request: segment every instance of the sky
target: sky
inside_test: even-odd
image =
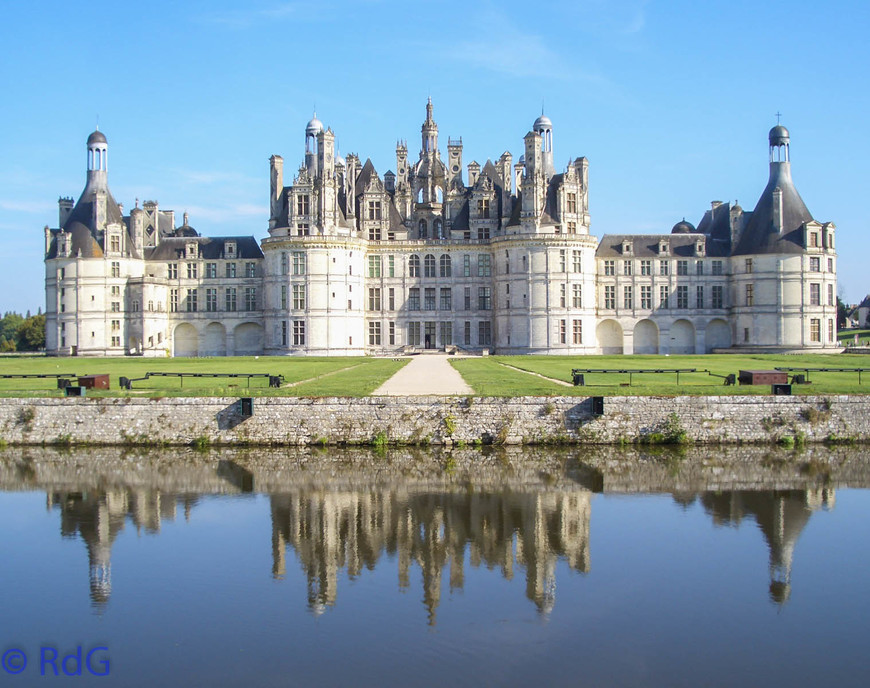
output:
[[[0,312],[44,309],[44,225],[58,226],[57,197],[80,195],[85,183],[87,137],[98,125],[109,141],[109,187],[128,212],[137,200],[157,200],[161,208],[190,213],[190,224],[204,235],[267,235],[270,155],[285,157],[285,184],[304,159],[304,128],[313,113],[336,133],[339,152],[371,159],[380,174],[395,168],[395,142],[407,139],[411,158],[416,159],[427,96],[432,98],[444,156],[448,137],[464,139],[464,163],[498,158],[506,149],[519,158],[524,136],[543,109],[552,121],[556,168],[581,155],[589,159],[591,233],[666,233],[681,218],[697,224],[713,200],[734,201],[750,211],[768,182],[768,131],[780,117],[791,133],[792,174],[796,185],[815,220],[837,224],[840,292],[847,302],[857,302],[870,290],[861,253],[870,255],[870,215],[866,201],[868,136],[854,133],[870,109],[870,4],[866,0],[794,1],[721,0],[598,0],[397,2],[392,0],[105,2],[5,0],[0,4],[0,142]]]

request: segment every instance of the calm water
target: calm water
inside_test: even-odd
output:
[[[868,680],[870,531],[870,470],[861,450],[790,452],[720,449],[679,455],[618,452],[402,453],[275,452],[145,453],[8,450],[0,454],[1,685],[248,686],[506,685],[669,686],[865,686]],[[82,647],[81,677],[68,678],[62,670],[77,671],[76,648]]]

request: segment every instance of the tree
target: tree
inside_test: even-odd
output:
[[[26,319],[19,328],[18,333],[18,346],[19,350],[34,351],[44,348],[45,344],[45,331],[46,319],[44,315],[36,315]]]

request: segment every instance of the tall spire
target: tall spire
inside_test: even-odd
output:
[[[426,111],[427,115],[421,131],[422,135],[422,147],[423,153],[434,153],[437,148],[438,127],[433,118],[433,107],[431,97],[429,97],[427,101]]]

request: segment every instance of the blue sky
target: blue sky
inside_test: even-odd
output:
[[[590,160],[590,204],[593,234],[667,231],[683,217],[697,224],[711,200],[736,200],[751,210],[767,181],[767,133],[779,113],[792,134],[793,179],[815,219],[838,224],[839,282],[847,300],[856,301],[870,290],[861,255],[870,249],[870,218],[866,203],[868,136],[854,130],[865,127],[870,94],[870,2],[802,2],[604,0],[407,3],[384,0],[126,2],[40,2],[5,0],[0,7],[0,130],[4,131],[0,175],[0,311],[43,307],[43,226],[57,226],[57,196],[79,196],[85,182],[85,140],[98,122],[109,141],[109,186],[128,210],[138,197],[190,215],[190,223],[203,234],[267,236],[269,155],[281,154],[289,173],[302,161],[305,125],[313,111],[337,133],[340,152],[370,157],[380,173],[395,168],[395,140],[406,139],[415,158],[427,95],[432,97],[444,152],[447,136],[464,138],[464,163],[522,152],[522,138],[543,107],[553,122],[556,166],[582,154]]]

